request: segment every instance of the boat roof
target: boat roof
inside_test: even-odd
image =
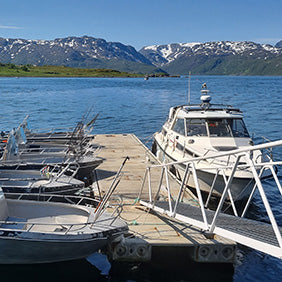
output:
[[[177,115],[178,118],[243,118],[243,113],[238,109],[234,108],[230,105],[204,103],[200,104],[195,104],[183,105],[175,107],[174,108],[175,110],[179,109]]]

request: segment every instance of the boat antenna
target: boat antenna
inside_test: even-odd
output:
[[[189,74],[188,79],[189,77],[188,82],[188,105],[190,105],[190,92],[191,78],[191,71],[189,71]]]

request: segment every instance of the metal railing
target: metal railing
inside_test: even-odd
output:
[[[255,192],[258,191],[266,211],[277,241],[279,246],[279,250],[272,250],[272,255],[282,258],[282,240],[281,231],[273,212],[262,179],[263,174],[268,170],[269,176],[274,179],[272,189],[278,190],[278,197],[282,195],[282,189],[281,184],[277,175],[276,167],[282,165],[282,161],[256,162],[253,152],[259,150],[271,150],[275,147],[282,147],[282,140],[271,142],[216,154],[209,156],[199,157],[179,162],[173,162],[157,165],[152,165],[147,167],[139,195],[140,203],[154,209],[158,200],[166,190],[167,208],[164,213],[169,216],[177,218],[177,211],[186,188],[189,178],[193,177],[194,184],[196,192],[198,205],[201,213],[201,222],[196,222],[192,220],[187,222],[195,225],[208,233],[218,233],[217,224],[219,215],[223,213],[223,205],[229,200],[235,217],[245,217],[247,211]],[[250,180],[252,185],[250,191],[245,198],[246,202],[241,213],[236,207],[237,202],[232,195],[232,185],[236,176],[238,180],[238,174],[235,173],[240,170],[248,171],[251,175]],[[169,175],[169,168],[181,165],[183,169],[181,183],[177,196],[173,197]],[[205,203],[201,189],[199,172],[204,170],[209,172],[213,179],[210,192]],[[221,193],[216,195],[220,198],[212,216],[207,208],[211,197],[216,187],[216,181],[220,176],[223,180],[224,186]],[[226,166],[222,165],[220,167],[212,165],[199,168],[198,163],[208,161],[211,165],[211,161],[217,158],[225,157],[229,158],[231,156],[235,158],[235,162]],[[159,183],[152,185],[152,170],[161,170]],[[148,190],[148,200],[142,200],[142,196],[146,185]],[[239,239],[240,243],[244,244],[244,239]],[[258,250],[265,251],[264,247]],[[221,231],[219,235],[226,234]],[[255,243],[249,246],[255,247]],[[231,236],[233,240],[237,238]],[[189,213],[186,217],[189,218]]]

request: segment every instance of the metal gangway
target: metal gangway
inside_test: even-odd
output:
[[[241,244],[273,256],[282,259],[282,227],[279,227],[277,221],[277,214],[275,215],[271,206],[263,180],[263,175],[267,170],[273,179],[273,188],[277,193],[276,197],[282,199],[282,189],[276,169],[279,165],[282,165],[282,161],[273,161],[272,159],[262,162],[257,162],[254,156],[254,151],[260,150],[261,152],[271,150],[275,147],[282,147],[282,140],[271,142],[239,149],[204,157],[199,157],[181,162],[174,162],[157,165],[151,165],[146,168],[145,174],[139,196],[140,204],[158,212],[199,228],[210,236],[217,235],[230,239]],[[226,156],[235,160],[224,166],[217,168],[210,193],[205,203],[199,182],[197,165],[199,161],[206,160],[210,163],[214,160]],[[237,202],[232,196],[232,183],[235,172],[244,169],[250,171],[252,176],[252,185],[246,201],[239,211]],[[256,191],[258,191],[270,222],[268,223],[246,218],[246,213]],[[185,169],[179,189],[173,197],[171,189],[169,168],[181,164]],[[210,200],[211,194],[217,177],[222,177],[225,181],[225,186],[223,190],[216,206],[213,210],[207,208]],[[189,177],[193,177],[197,196],[197,205],[183,202],[184,192],[187,188],[187,184]],[[234,215],[228,214],[223,212],[223,207],[227,200],[230,204]],[[158,181],[152,180],[152,171],[157,169],[161,176]],[[167,193],[164,200],[164,193]]]

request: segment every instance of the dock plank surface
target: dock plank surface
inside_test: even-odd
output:
[[[95,143],[100,144],[102,148],[98,156],[105,158],[105,160],[97,169],[98,184],[102,192],[107,191],[117,172],[124,159],[128,156],[130,158],[126,163],[123,170],[124,174],[114,194],[112,202],[116,196],[116,201],[122,201],[123,205],[123,210],[120,216],[128,223],[130,232],[135,235],[144,239],[153,246],[176,246],[223,245],[234,245],[234,242],[218,236],[212,239],[207,239],[201,231],[201,230],[190,225],[179,222],[162,215],[157,214],[138,204],[136,200],[140,191],[145,172],[146,167],[151,164],[157,164],[158,162],[147,148],[141,142],[134,134],[108,134],[106,135],[96,135],[95,139]],[[158,183],[160,178],[160,171],[155,170],[156,174],[152,174],[152,183]],[[178,191],[179,187],[179,183],[171,180],[172,191]],[[148,198],[148,194],[142,193],[142,199]]]

